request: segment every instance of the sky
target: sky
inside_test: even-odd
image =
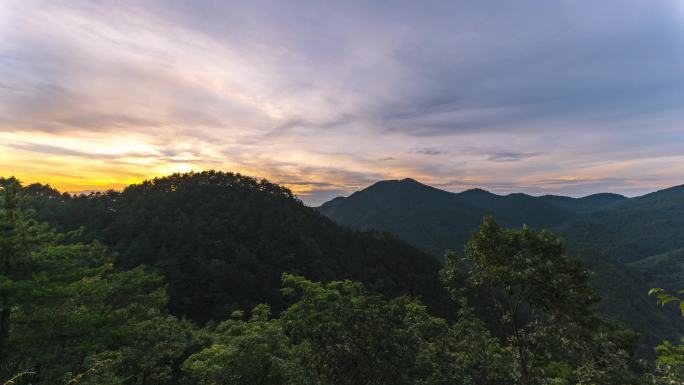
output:
[[[579,196],[608,191],[632,196],[684,183],[684,1],[651,0],[381,1],[232,1],[210,0],[67,1],[1,0],[0,5],[0,175],[15,175],[26,183],[39,181],[69,192],[115,189],[168,173],[216,169],[238,172],[287,185],[309,206],[363,188],[379,180],[411,178],[452,192],[477,187],[500,193],[560,194]]]

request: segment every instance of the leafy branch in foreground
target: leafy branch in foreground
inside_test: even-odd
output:
[[[17,380],[22,379],[20,378],[30,377],[36,374],[34,373],[36,372],[28,371],[24,371],[26,372],[21,372],[16,374],[12,377],[3,383],[2,385],[15,385]]]
[[[684,299],[681,294],[684,294],[684,289],[675,294],[671,292],[661,288],[654,288],[649,291],[649,295],[655,296],[659,305],[664,306],[669,303],[674,302],[679,302],[679,309],[683,317],[684,315]]]
[[[679,345],[666,341],[654,348],[657,354],[656,365],[656,371],[653,377],[654,383],[658,385],[680,385],[684,384],[684,338],[682,338]],[[681,294],[684,294],[684,290],[680,290],[677,294],[661,288],[654,288],[649,291],[649,295],[656,297],[659,305],[664,306],[669,303],[678,302],[678,307],[683,317],[684,315],[684,299]]]

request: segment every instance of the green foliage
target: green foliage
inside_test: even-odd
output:
[[[657,354],[656,367],[656,371],[653,377],[653,383],[659,385],[680,385],[684,384],[684,338],[682,338],[680,344],[676,345],[669,342],[665,342],[659,345],[655,349]]]
[[[512,194],[501,196],[477,189],[456,193],[443,191],[407,179],[399,181],[381,181],[346,198],[337,198],[321,206],[319,210],[339,223],[358,229],[374,229],[387,231],[440,258],[446,250],[460,250],[486,215],[493,215],[505,227],[517,227],[527,224],[532,228],[552,230],[566,239],[571,254],[580,256],[594,273],[592,285],[604,300],[597,307],[603,316],[618,319],[643,334],[642,344],[652,344],[665,338],[673,338],[684,333],[684,324],[669,313],[658,312],[645,293],[650,287],[678,288],[682,279],[681,252],[668,257],[670,263],[658,263],[660,259],[648,261],[648,257],[662,253],[669,253],[684,247],[684,187],[676,187],[637,198],[627,198],[613,194],[598,194],[582,198],[551,196],[534,197],[523,194]]]
[[[285,293],[299,299],[284,312],[281,318],[285,332],[292,340],[300,369],[314,384],[393,384],[439,385],[444,384],[510,384],[510,352],[503,349],[479,320],[467,308],[461,311],[458,322],[451,326],[443,320],[429,315],[424,306],[405,297],[390,300],[367,292],[363,285],[349,281],[340,281],[323,284],[309,281],[301,277],[286,274],[283,278]]]
[[[482,321],[478,318],[470,308],[464,305],[459,313],[459,319],[455,324],[445,327],[437,337],[427,342],[418,357],[418,367],[423,371],[423,377],[415,384],[424,385],[462,385],[481,384],[494,385],[498,384],[505,385],[513,383],[513,355],[511,349],[502,347],[498,339],[493,336]]]
[[[497,305],[510,321],[514,321],[526,307],[529,312],[537,315],[539,320],[549,317],[571,319],[580,319],[589,313],[588,306],[598,300],[589,286],[589,274],[580,260],[570,258],[564,255],[564,243],[551,233],[544,231],[538,232],[525,227],[518,231],[502,229],[491,217],[487,217],[477,233],[473,235],[466,247],[461,269],[465,270],[467,278],[465,282],[468,286],[487,289]],[[451,259],[448,264],[460,263]]]
[[[681,294],[684,294],[684,290],[680,290],[677,294],[669,292],[661,288],[654,288],[649,291],[649,295],[656,296],[658,305],[664,306],[670,303],[676,303],[680,312],[684,317],[684,298],[682,298]]]
[[[288,308],[282,316],[286,332],[298,347],[300,362],[315,379],[315,383],[336,384],[412,384],[417,375],[415,364],[424,340],[441,321],[427,315],[425,307],[404,297],[387,301],[382,296],[369,294],[361,284],[348,281],[338,281],[327,284],[314,283],[303,278],[286,274],[283,278],[287,293],[298,297],[299,301]]]
[[[0,211],[0,249],[2,260],[0,275],[0,290],[3,338],[0,352],[2,365],[0,373],[5,379],[20,371],[32,372],[31,384],[85,383],[99,378],[94,384],[166,384],[172,368],[183,354],[193,337],[184,337],[182,331],[192,336],[194,328],[162,313],[167,300],[159,276],[148,272],[142,267],[120,271],[113,268],[113,256],[99,243],[74,243],[69,236],[51,232],[47,227],[27,218],[22,211],[18,183],[12,183],[0,189],[3,205]],[[183,340],[181,344],[174,344],[173,340]]]
[[[291,383],[298,376],[293,360],[293,348],[283,331],[281,321],[269,319],[270,309],[265,305],[260,305],[253,309],[250,319],[246,322],[239,319],[243,314],[237,312],[234,319],[221,322],[213,333],[211,345],[189,357],[183,367],[197,385],[240,385],[267,384],[280,385]]]
[[[289,191],[275,185],[234,174],[211,173],[179,174],[134,186],[121,193],[112,192],[76,197],[60,194],[46,186],[34,185],[22,189],[15,179],[0,179],[0,376],[16,384],[183,385],[295,384],[300,385],[455,385],[561,384],[574,385],[642,384],[641,369],[633,355],[638,335],[595,316],[592,306],[596,299],[589,286],[589,275],[583,264],[564,255],[564,243],[548,232],[504,230],[488,218],[468,244],[463,259],[451,254],[440,276],[459,306],[452,319],[437,318],[433,310],[444,310],[435,260],[384,234],[355,232],[341,228],[295,200]],[[661,344],[654,383],[677,383],[681,377],[682,350],[678,345]],[[464,198],[479,204],[504,204],[477,191]],[[54,232],[31,216],[46,216],[66,234]],[[169,283],[171,310],[190,319],[179,319],[167,313],[167,296],[163,280]],[[271,316],[270,306],[252,303],[268,299],[278,317]],[[423,295],[428,305],[404,294]],[[248,319],[237,309],[253,307]],[[121,253],[117,258],[105,245],[112,246]],[[28,204],[36,210],[36,214],[21,209]],[[335,280],[340,276],[362,281]],[[529,197],[514,198],[529,203]]]
[[[57,194],[46,187],[27,186],[37,217],[66,232],[83,227],[83,241],[99,240],[118,253],[117,266],[130,268],[143,264],[154,268],[165,277],[170,297],[169,307],[172,313],[203,324],[209,320],[219,321],[228,317],[233,311],[252,307],[260,303],[268,303],[277,312],[282,311],[286,305],[279,291],[281,274],[291,272],[316,280],[351,279],[362,282],[372,290],[392,297],[403,294],[420,295],[431,308],[446,308],[447,300],[434,277],[439,269],[438,260],[389,235],[371,232],[356,232],[340,227],[294,198],[291,192],[284,187],[238,174],[209,171],[198,173],[177,174],[129,186],[122,192],[97,193],[85,196],[66,196]]]
[[[472,297],[475,301],[491,304],[497,323],[496,333],[507,343],[513,353],[516,381],[522,384],[537,384],[552,379],[556,381],[572,379],[578,383],[610,384],[617,373],[624,372],[626,378],[631,372],[628,365],[630,355],[595,326],[600,323],[589,307],[598,300],[589,286],[589,273],[580,261],[564,256],[564,243],[547,231],[536,232],[526,227],[520,230],[503,230],[491,217],[487,217],[466,246],[464,258],[459,258],[453,253],[449,254],[441,277],[455,298]]]
[[[676,385],[684,384],[684,338],[681,338],[679,346],[666,341],[654,348],[657,355],[655,375],[653,376],[654,384],[663,385],[667,384]],[[649,295],[656,296],[658,305],[664,306],[670,303],[675,303],[682,316],[684,316],[684,299],[682,296],[684,290],[681,290],[677,293],[672,293],[660,288],[654,288],[649,291]]]
[[[208,344],[209,337],[203,332],[197,330],[196,326],[187,321],[183,321],[155,310],[150,310],[147,315],[136,322],[130,322],[121,325],[121,329],[117,331],[118,338],[116,347],[93,355],[89,359],[90,366],[97,368],[77,383],[81,384],[129,384],[152,385],[177,384],[183,376],[180,366],[184,359]],[[98,364],[103,367],[97,369]]]
[[[638,334],[625,329],[619,324],[593,317],[590,327],[577,328],[573,327],[570,334],[566,333],[557,349],[553,350],[553,356],[561,357],[562,361],[553,361],[545,369],[546,374],[557,379],[563,379],[569,384],[609,384],[637,385],[643,383],[645,370],[641,361],[635,360],[634,352],[638,346]],[[565,368],[558,373],[554,369]]]

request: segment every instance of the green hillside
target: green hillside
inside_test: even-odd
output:
[[[472,231],[481,223],[483,216],[492,215],[505,227],[517,227],[527,224],[534,227],[547,227],[573,217],[575,213],[525,194],[513,194],[506,196],[499,196],[483,190],[475,189],[456,194],[437,189],[420,183],[412,179],[379,182],[346,198],[337,198],[319,207],[319,211],[341,224],[359,229],[376,229],[387,231],[440,258],[445,249],[461,250]]]
[[[599,193],[580,198],[576,198],[554,195],[545,195],[538,198],[557,206],[574,212],[590,212],[609,208],[621,201],[629,199],[621,195],[609,193]]]
[[[628,265],[641,272],[649,284],[653,287],[660,287],[671,291],[675,291],[684,288],[684,248],[653,256],[629,264]]]
[[[591,274],[583,261],[568,254],[564,242],[553,233],[529,228],[504,229],[490,216],[477,226],[461,254],[448,253],[445,263],[384,232],[351,230],[338,225],[302,203],[283,187],[237,174],[214,172],[177,174],[130,186],[123,191],[74,196],[37,184],[23,188],[15,179],[0,179],[0,254],[3,258],[0,323],[0,377],[17,384],[263,384],[424,385],[465,384],[614,384],[637,385],[671,377],[669,372],[653,367],[683,356],[667,342],[652,350],[661,335],[677,334],[669,313],[656,308],[652,300],[629,294],[645,291],[636,265],[625,266],[597,254],[585,259],[596,273],[592,289]],[[515,215],[528,216],[538,223],[553,222],[562,216],[576,220],[577,214],[559,208],[549,209],[554,216],[544,217],[533,211],[549,204],[521,194],[503,197],[476,190],[455,196],[411,181],[376,184],[385,193],[407,184],[408,189],[385,200],[372,199],[377,194],[365,190],[363,200],[399,208],[414,204],[412,194],[426,194],[467,214],[495,212],[511,220]],[[674,253],[641,261],[656,271],[681,255]],[[633,315],[631,325],[646,333],[640,344],[639,335],[596,312],[616,318]],[[594,287],[607,294],[598,309]]]
[[[83,226],[83,240],[99,240],[118,253],[117,265],[125,269],[143,264],[155,267],[164,275],[169,286],[170,308],[174,314],[182,315],[199,322],[223,319],[238,309],[250,308],[260,303],[269,303],[276,311],[284,308],[284,300],[280,294],[280,279],[284,272],[298,274],[314,280],[351,279],[365,283],[370,289],[393,297],[402,294],[417,295],[438,312],[444,309],[445,293],[435,280],[440,266],[437,260],[390,235],[374,231],[360,232],[341,227],[311,208],[306,207],[284,187],[237,174],[210,171],[198,173],[176,174],[130,186],[120,192],[97,193],[79,196],[62,195],[46,186],[34,185],[25,187],[25,191],[34,198],[32,204],[37,219],[50,223],[61,231],[71,231]]]
[[[571,245],[576,245],[585,249],[597,249],[621,261],[632,262],[684,247],[684,186],[679,186],[638,197],[624,200],[611,206],[609,209],[593,212],[558,226],[557,231],[562,234],[569,240]]]
[[[376,229],[390,232],[437,257],[441,257],[447,248],[459,252],[485,215],[493,215],[504,227],[518,227],[524,224],[533,228],[550,229],[567,240],[569,253],[580,256],[594,272],[593,285],[604,299],[598,306],[604,314],[621,320],[640,331],[650,340],[666,337],[672,338],[684,332],[681,321],[672,314],[660,313],[646,293],[652,285],[670,279],[672,269],[677,269],[677,253],[663,263],[626,264],[657,254],[684,247],[684,188],[678,187],[631,199],[615,194],[597,194],[582,198],[551,196],[534,197],[524,194],[497,195],[480,189],[452,193],[430,187],[410,179],[379,182],[346,198],[337,198],[321,206],[319,210],[339,223],[353,228]],[[672,263],[670,269],[666,269],[666,263]]]

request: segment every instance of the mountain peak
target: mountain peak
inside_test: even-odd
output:
[[[610,201],[618,201],[626,199],[628,199],[624,196],[619,194],[613,193],[595,193],[597,194],[593,194],[580,198],[579,199],[579,200]]]
[[[415,184],[423,184],[419,182],[412,178],[405,178],[398,181],[402,183]]]
[[[474,189],[469,189],[464,191],[460,193],[460,195],[479,196],[491,196],[496,195],[486,190],[479,188],[472,188]]]
[[[387,188],[394,188],[392,189],[401,188],[424,189],[434,189],[433,187],[423,184],[414,179],[410,178],[406,178],[402,179],[398,179],[384,180],[377,182],[372,185],[361,191],[368,190],[373,190]]]

